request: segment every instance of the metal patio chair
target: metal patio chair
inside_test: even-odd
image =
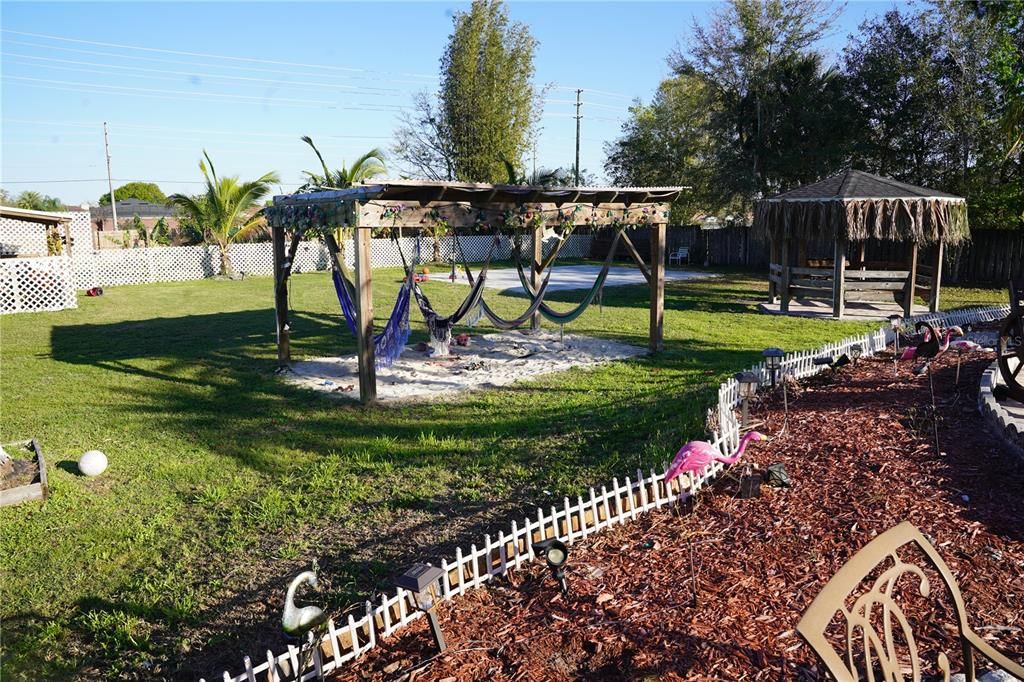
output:
[[[979,653],[1003,670],[1024,680],[1024,668],[996,650],[970,628],[964,603],[956,581],[948,567],[931,543],[910,522],[903,522],[875,538],[844,564],[808,607],[796,629],[814,650],[830,674],[839,682],[853,682],[863,677],[872,682],[876,679],[892,682],[906,679],[908,672],[914,682],[921,680],[922,660],[911,626],[894,593],[897,582],[904,576],[915,582],[915,591],[924,599],[932,596],[929,581],[921,565],[905,562],[897,553],[906,545],[916,545],[944,583],[953,602],[963,660],[963,671],[968,681],[975,680],[974,652]],[[934,660],[948,682],[950,674],[950,661],[945,652],[939,652]],[[845,651],[841,653],[832,645],[835,639],[841,640]],[[832,641],[825,635],[838,616],[839,626],[831,629]],[[878,570],[883,569],[871,583],[861,584]],[[854,595],[859,593],[851,607],[847,607]]]

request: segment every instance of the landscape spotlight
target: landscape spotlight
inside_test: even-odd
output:
[[[889,316],[888,320],[894,333],[895,341],[895,350],[899,352],[899,331],[903,323],[903,319],[899,314],[894,314]]]
[[[749,420],[749,399],[755,397],[759,382],[757,374],[749,371],[737,373],[734,377],[739,385],[739,393],[742,400],[742,428],[747,428]]]
[[[782,349],[772,347],[764,350],[762,354],[764,358],[765,365],[770,374],[773,389],[776,386],[777,376],[780,369],[782,360],[785,354]]]
[[[412,566],[394,579],[393,584],[398,587],[408,590],[412,595],[415,607],[424,612],[427,616],[432,634],[439,652],[445,652],[446,644],[438,620],[435,607],[435,602],[437,598],[436,586],[443,573],[443,569],[424,563],[419,563]]]
[[[544,556],[552,572],[553,577],[558,580],[563,594],[568,594],[568,589],[565,574],[564,566],[568,555],[568,549],[565,544],[555,538],[535,542],[532,546],[535,554]]]
[[[863,354],[863,348],[862,344],[854,344],[850,349],[850,354],[856,364],[857,362]]]

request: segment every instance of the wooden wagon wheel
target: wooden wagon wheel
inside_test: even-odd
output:
[[[1024,403],[1024,312],[1017,311],[1010,313],[1004,321],[1000,330],[998,346],[998,362],[1001,374],[1011,397]]]

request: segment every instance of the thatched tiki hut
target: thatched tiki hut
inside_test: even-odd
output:
[[[905,317],[912,314],[915,295],[926,299],[932,312],[938,310],[944,246],[957,244],[969,238],[966,199],[855,170],[847,170],[823,180],[756,203],[753,230],[771,242],[770,295],[773,303],[780,297],[780,312],[789,312],[791,298],[832,298],[833,317],[842,319],[846,302],[896,301],[902,305]],[[865,257],[869,242],[875,251],[893,253],[893,245],[907,245],[897,262],[870,264]],[[811,261],[806,257],[810,244],[832,244],[832,261]],[[929,248],[929,264],[919,265],[919,250]]]

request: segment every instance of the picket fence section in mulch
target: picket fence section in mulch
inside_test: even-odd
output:
[[[537,509],[535,517],[512,522],[509,530],[494,537],[485,534],[481,545],[472,544],[467,552],[459,548],[453,561],[443,560],[439,597],[445,601],[480,587],[493,578],[535,559],[532,543],[555,536],[569,544],[603,530],[636,519],[639,514],[677,502],[682,492],[678,484],[665,486],[664,464],[660,471],[651,470],[647,475],[637,469],[635,478],[613,479],[610,486],[589,489],[588,497],[564,498],[561,505]],[[281,655],[267,650],[265,659],[255,665],[249,656],[243,656],[244,672],[236,676],[223,671],[223,682],[254,682],[258,677],[276,682],[288,679],[312,680],[333,671],[376,646],[377,642],[423,615],[412,606],[412,593],[398,587],[393,595],[384,595],[378,604],[367,601],[360,617],[350,614],[342,625],[330,620],[320,640],[303,649],[291,644]],[[892,329],[888,327],[825,345],[818,349],[787,354],[782,363],[782,374],[803,378],[824,370],[813,362],[814,357],[847,353],[859,343],[866,358],[885,348],[894,338]],[[741,430],[735,411],[741,402],[738,383],[731,378],[719,387],[718,421],[720,432],[711,433],[711,443],[724,455],[729,455],[738,445]],[[948,326],[994,321],[1007,316],[1009,305],[926,315],[907,319],[903,328],[911,328],[921,318]],[[691,493],[705,487],[726,467],[715,461],[692,480]],[[771,381],[766,367],[762,363],[750,369],[763,381]],[[300,676],[295,674],[305,660],[304,654],[311,660]]]

